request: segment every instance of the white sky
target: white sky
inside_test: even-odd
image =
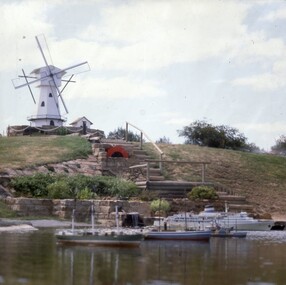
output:
[[[35,35],[44,34],[47,40],[53,64],[61,68],[85,61],[89,62],[91,71],[76,75],[76,84],[69,84],[63,95],[69,111],[67,124],[84,115],[93,122],[93,127],[105,131],[105,135],[119,127],[124,127],[127,120],[142,129],[154,140],[166,136],[174,143],[183,142],[183,138],[178,137],[177,131],[196,120],[205,119],[216,126],[222,124],[237,128],[252,142],[268,151],[279,136],[286,133],[286,114],[285,110],[286,96],[286,2],[282,0],[234,0],[135,0],[131,1],[83,0],[55,0],[48,1],[38,0],[26,1],[0,0],[0,81],[1,85],[0,102],[0,133],[4,133],[8,125],[28,125],[27,116],[36,115],[36,109],[27,87],[15,90],[11,80],[21,74],[22,67],[28,73],[44,64],[35,39]],[[37,101],[37,88],[32,88]]]

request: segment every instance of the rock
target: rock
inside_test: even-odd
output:
[[[4,188],[4,187],[0,185],[0,197],[4,198],[9,197],[11,197],[12,196],[7,189]]]

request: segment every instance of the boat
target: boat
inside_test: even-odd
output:
[[[161,224],[170,229],[176,229],[180,228],[191,229],[208,229],[217,225],[222,228],[232,228],[238,231],[269,231],[274,225],[274,221],[270,219],[255,219],[247,214],[247,212],[234,213],[228,212],[227,204],[224,212],[215,211],[214,207],[210,205],[207,205],[204,210],[198,214],[195,214],[191,212],[185,213],[180,213],[172,215],[162,219],[158,219],[154,221],[154,225],[158,227]]]
[[[211,233],[211,237],[215,237],[232,238],[245,238],[247,236],[247,232],[245,231],[236,231],[232,229],[234,228],[214,228]]]
[[[118,208],[116,205],[116,227],[112,228],[94,228],[94,209],[92,205],[91,215],[92,227],[88,229],[74,229],[74,210],[72,216],[72,229],[66,229],[58,230],[55,235],[58,244],[72,245],[107,246],[119,246],[134,247],[138,247],[143,239],[144,238],[143,233],[136,229],[128,229],[119,227],[118,218]]]
[[[174,240],[178,241],[178,240],[199,241],[209,241],[211,236],[211,231],[209,230],[203,230],[201,231],[150,231],[145,234],[145,239],[148,240]]]

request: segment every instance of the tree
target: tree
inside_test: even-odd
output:
[[[159,138],[156,142],[156,143],[161,144],[171,144],[171,143],[170,139],[164,136],[165,137]]]
[[[236,150],[238,149],[243,150],[247,150],[251,151],[258,148],[253,144],[248,144],[247,139],[244,134],[240,133],[238,129],[234,128],[224,125],[215,126],[211,124],[204,120],[198,120],[185,127],[184,126],[183,130],[178,130],[178,135],[185,138],[185,144],[193,144],[203,146],[213,147],[218,148],[227,148]]]
[[[118,127],[117,129],[112,132],[109,132],[108,137],[106,138],[125,139],[126,129],[122,128],[123,127]],[[128,141],[132,141],[139,142],[140,140],[140,135],[136,134],[131,131],[128,131]]]
[[[274,146],[271,147],[272,152],[279,154],[286,155],[286,137],[285,135],[281,135],[276,141]]]

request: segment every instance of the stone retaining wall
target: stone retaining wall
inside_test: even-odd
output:
[[[41,199],[19,198],[14,198],[8,197],[3,200],[9,208],[14,211],[20,216],[54,217],[61,219],[71,219],[73,210],[75,209],[75,220],[78,222],[89,222],[91,214],[91,206],[94,205],[95,215],[96,222],[106,225],[114,225],[115,221],[115,205],[119,207],[121,216],[124,216],[124,213],[138,212],[141,217],[151,217],[151,212],[149,202],[114,200],[82,200],[66,199],[62,200],[56,199]]]

